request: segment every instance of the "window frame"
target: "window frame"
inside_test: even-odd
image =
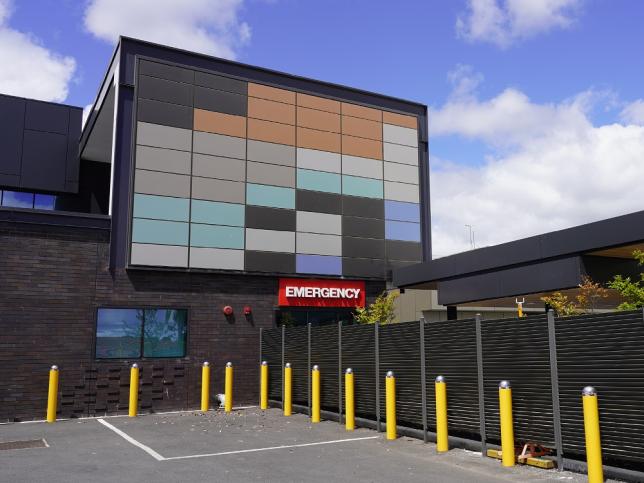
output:
[[[94,328],[93,359],[97,361],[115,361],[138,360],[179,360],[188,358],[190,337],[189,332],[191,314],[191,310],[187,307],[167,306],[145,305],[127,306],[97,305],[94,309]],[[143,322],[141,326],[140,345],[140,357],[98,357],[96,352],[98,336],[98,314],[99,310],[140,310],[144,311],[144,315]],[[186,313],[186,322],[184,342],[185,352],[183,356],[165,356],[145,357],[144,352],[144,343],[145,311],[149,310],[184,310]]]

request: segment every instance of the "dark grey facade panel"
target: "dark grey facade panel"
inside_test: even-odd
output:
[[[300,211],[318,212],[322,213],[337,214],[342,214],[342,196],[336,194],[317,192],[305,190],[296,190],[296,209]]]
[[[342,201],[343,201],[342,214],[344,215],[371,218],[384,219],[384,199],[379,199],[367,198],[351,196],[343,196]]]
[[[373,277],[382,278],[385,273],[385,263],[383,260],[350,258],[343,258],[343,275],[351,277]]]
[[[69,133],[67,137],[67,149],[66,172],[65,174],[66,184],[75,186],[75,189],[66,189],[65,191],[77,192],[78,188],[80,165],[79,140],[82,127],[82,110],[78,109],[70,109],[69,114]]]
[[[0,174],[0,184],[1,186],[10,187],[19,187],[20,181],[20,176],[16,175]]]
[[[63,105],[41,102],[28,102],[26,103],[25,120],[25,129],[56,133],[63,135],[67,135],[69,128],[69,107]]]
[[[20,174],[23,142],[22,135],[24,127],[24,123],[26,104],[27,100],[8,96],[0,96],[0,152],[3,154],[0,157],[0,174],[19,176]],[[16,186],[19,184],[19,178],[12,183],[13,177],[6,177],[7,185]]]
[[[422,245],[417,242],[413,242],[393,240],[386,240],[386,246],[387,258],[391,260],[414,261],[420,261],[422,258]]]
[[[247,228],[251,228],[286,231],[296,231],[296,212],[293,210],[246,205],[245,210],[245,223]]]
[[[193,106],[193,85],[143,75],[139,75],[138,80],[138,96],[142,98],[189,106]]]
[[[239,94],[227,92],[196,86],[195,89],[194,104],[195,108],[203,109],[232,115],[247,116],[247,97]]]
[[[523,266],[439,282],[438,287],[438,303],[444,305],[453,305],[467,302],[555,290],[570,288],[576,287],[581,281],[581,259],[577,256]]]
[[[195,74],[195,85],[200,86],[243,95],[247,95],[248,87],[248,83],[244,81],[241,81],[227,77],[197,71]]]
[[[67,136],[48,132],[25,130],[21,175],[21,188],[51,191],[65,191],[65,182],[67,151]]]
[[[174,127],[188,129],[192,129],[193,125],[193,110],[191,107],[183,106],[145,99],[138,99],[138,114],[137,119],[140,121]]]
[[[385,228],[384,227],[384,220],[349,216],[342,216],[342,234],[347,236],[358,237],[384,239]]]
[[[169,80],[191,84],[194,83],[194,71],[187,69],[169,65],[162,63],[145,60],[141,60],[139,64],[139,74],[142,74]]]
[[[582,256],[582,273],[588,276],[595,282],[605,283],[612,280],[615,275],[621,275],[625,277],[631,277],[633,281],[638,279],[642,270],[635,259],[628,259],[598,256]]]
[[[295,273],[295,254],[284,253],[264,252],[245,250],[245,270],[250,271],[284,273]]]
[[[343,236],[342,239],[342,254],[347,257],[382,259],[385,259],[385,245],[384,240],[378,239],[355,238]]]

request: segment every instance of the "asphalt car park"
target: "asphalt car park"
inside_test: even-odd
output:
[[[246,408],[227,413],[220,411],[153,414],[136,417],[118,416],[57,421],[53,424],[37,422],[0,425],[0,444],[13,442],[0,451],[0,482],[110,482],[114,481],[145,482],[233,481],[328,482],[357,481],[436,482],[561,481],[586,482],[585,475],[519,466],[504,469],[499,461],[481,457],[479,453],[454,449],[445,454],[437,454],[433,444],[405,437],[387,442],[383,433],[360,428],[348,433],[339,423],[327,421],[312,425],[306,415],[296,414],[287,418],[277,409],[262,411],[256,408]],[[19,446],[34,446],[19,450]]]

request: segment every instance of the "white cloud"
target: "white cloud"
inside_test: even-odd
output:
[[[595,126],[589,118],[589,110],[606,98],[591,91],[581,93],[566,101],[550,104],[538,104],[531,101],[526,94],[515,89],[507,89],[491,99],[479,100],[473,92],[466,97],[450,98],[442,107],[430,113],[430,140],[443,135],[455,135],[483,141],[490,153],[483,165],[465,166],[431,157],[431,198],[433,244],[434,258],[470,249],[465,224],[474,225],[478,246],[491,245],[644,209],[642,197],[638,195],[644,185],[644,126],[615,124]]]
[[[555,28],[565,29],[572,25],[583,1],[582,0],[469,0],[467,12],[457,18],[456,29],[459,36],[471,42],[477,41],[490,42],[502,48],[507,48],[514,42],[521,39],[532,37]]]
[[[61,102],[65,100],[68,94],[69,85],[76,68],[76,62],[72,57],[60,55],[46,48],[37,38],[30,34],[21,32],[11,28],[8,22],[12,14],[13,4],[8,0],[0,0],[0,56],[0,92],[7,94],[57,102]]]
[[[639,99],[627,105],[620,113],[620,117],[625,123],[641,125],[644,126],[644,99]]]
[[[85,12],[84,23],[87,30],[100,39],[115,43],[120,35],[127,36],[226,58],[235,58],[239,48],[249,41],[251,34],[250,26],[239,18],[245,0],[158,0],[152,3],[148,0],[91,0]]]

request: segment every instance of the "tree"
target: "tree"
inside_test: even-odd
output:
[[[363,308],[357,308],[353,319],[360,324],[372,324],[377,322],[381,324],[388,324],[393,322],[395,318],[394,307],[394,302],[399,295],[397,292],[388,292],[384,291],[377,297],[373,303]]]
[[[560,292],[556,292],[551,295],[542,297],[540,299],[551,308],[553,309],[557,316],[571,316],[580,314],[580,311],[577,307],[574,302],[568,299],[568,297]]]
[[[601,299],[607,298],[609,294],[608,290],[599,283],[593,281],[589,276],[585,275],[582,278],[582,282],[579,286],[579,293],[575,298],[579,307],[583,309],[587,313],[593,313]]]
[[[608,283],[608,287],[617,291],[621,295],[624,300],[617,308],[619,310],[635,310],[644,307],[644,273],[640,273],[640,280],[632,282],[631,277],[623,277],[620,275],[616,275],[611,282]],[[638,250],[634,250],[633,256],[640,266],[644,265],[644,251]]]

